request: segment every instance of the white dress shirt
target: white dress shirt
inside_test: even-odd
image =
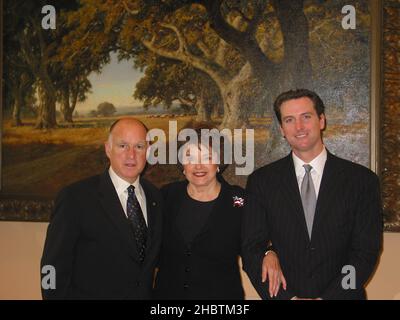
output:
[[[316,194],[316,198],[318,198],[319,190],[323,173],[324,168],[327,158],[327,152],[324,145],[324,147],[321,153],[309,163],[306,163],[298,157],[292,151],[292,156],[294,163],[295,171],[297,179],[299,190],[301,194],[301,186],[305,173],[305,168],[302,166],[305,164],[310,164],[312,167],[311,173],[311,177],[313,181],[314,187]],[[266,255],[273,250],[269,250],[265,253],[265,257]]]
[[[305,173],[305,169],[303,166],[304,164],[308,164],[312,166],[311,172],[311,178],[312,178],[316,194],[316,198],[318,198],[319,191],[322,177],[324,168],[327,158],[327,152],[324,145],[324,147],[321,153],[309,163],[306,163],[297,156],[292,151],[292,155],[298,184],[298,186],[301,193],[301,186]]]
[[[110,166],[109,170],[109,174],[112,182],[117,193],[123,209],[127,217],[127,206],[128,192],[127,188],[131,185],[135,186],[135,194],[138,200],[139,204],[141,208],[147,225],[148,225],[147,212],[146,201],[146,197],[144,192],[139,182],[140,178],[139,176],[132,185],[118,176]]]

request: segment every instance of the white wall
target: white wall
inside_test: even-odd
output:
[[[40,279],[39,266],[47,227],[47,223],[11,222],[0,222],[0,299],[40,299]],[[384,238],[384,251],[376,273],[374,277],[367,288],[368,295],[370,299],[400,299],[400,233],[385,233]],[[243,274],[244,283],[247,299],[258,299],[258,296],[245,274]]]

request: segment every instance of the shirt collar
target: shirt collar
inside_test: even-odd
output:
[[[135,188],[135,194],[141,196],[140,177],[139,175],[133,184],[130,183],[126,181],[117,175],[110,165],[109,172],[109,174],[113,184],[116,190],[118,195],[119,195],[127,191],[127,188],[132,184]]]
[[[303,165],[305,164],[309,164],[313,167],[312,171],[314,170],[316,171],[318,175],[322,176],[326,160],[327,160],[327,152],[325,147],[324,145],[322,152],[315,158],[311,161],[312,162],[307,163],[302,160],[293,152],[292,151],[292,156],[294,163],[296,175],[297,177],[302,176],[304,176],[304,172],[305,172]]]

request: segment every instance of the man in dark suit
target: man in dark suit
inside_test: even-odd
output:
[[[109,137],[105,144],[105,150],[110,162],[110,168],[104,173],[73,184],[65,188],[59,193],[47,232],[41,266],[52,266],[56,272],[55,288],[42,288],[42,296],[46,299],[150,299],[155,266],[161,242],[161,210],[162,200],[161,195],[155,187],[140,176],[146,164],[146,151],[148,145],[146,139],[147,130],[141,122],[133,118],[124,118],[115,122],[110,129]]]
[[[278,255],[287,284],[287,289],[279,291],[277,299],[366,299],[364,286],[373,272],[380,252],[382,233],[382,215],[378,177],[370,170],[360,165],[338,158],[327,151],[323,143],[322,135],[325,125],[324,105],[319,96],[312,91],[301,89],[282,93],[274,103],[274,109],[280,125],[281,132],[292,148],[292,152],[286,157],[259,169],[250,175],[247,184],[248,202],[245,211],[243,226],[243,258],[244,268],[261,297],[268,298],[266,284],[261,281],[264,256],[268,241],[272,242],[273,251]]]

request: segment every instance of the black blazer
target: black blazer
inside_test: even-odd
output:
[[[163,237],[158,274],[157,275],[154,295],[156,299],[244,299],[238,263],[241,245],[241,219],[243,207],[234,207],[233,202],[233,196],[244,198],[244,190],[237,186],[231,186],[221,179],[221,192],[204,227],[191,243],[186,245],[176,223],[176,219],[186,192],[187,181],[172,183],[162,189],[165,203]]]
[[[58,195],[48,229],[41,264],[54,266],[56,270],[56,290],[41,290],[44,299],[146,299],[150,297],[155,266],[161,242],[162,212],[162,198],[160,192],[151,184],[143,179],[139,180],[146,196],[148,221],[149,228],[145,261],[141,265],[133,234],[107,170],[101,175],[92,177],[74,184],[63,189]]]
[[[267,241],[271,240],[275,251],[278,255],[288,286],[287,292],[281,289],[278,295],[279,299],[289,299],[295,296],[307,298],[340,299],[366,299],[364,287],[376,264],[382,241],[382,212],[378,177],[370,170],[360,165],[336,157],[328,152],[318,197],[312,232],[311,241],[308,235],[293,160],[291,155],[255,171],[248,179],[247,190],[248,204],[245,208],[243,227],[243,257],[244,269],[248,274],[254,286],[262,298],[269,298],[266,284],[260,283],[261,266]],[[342,273],[342,268],[346,265],[355,266],[356,276],[356,288],[347,290],[342,287],[342,281],[349,271]],[[344,283],[350,283],[345,278]]]

